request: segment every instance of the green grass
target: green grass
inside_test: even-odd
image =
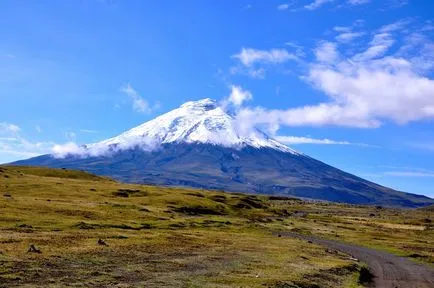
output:
[[[343,254],[328,253],[324,248],[301,240],[275,236],[273,231],[290,230],[319,235],[388,250],[403,255],[418,254],[417,261],[432,262],[433,232],[431,224],[425,219],[433,219],[433,212],[425,210],[396,210],[333,204],[305,202],[300,200],[198,190],[124,184],[79,171],[28,167],[0,167],[0,287],[62,287],[66,285],[98,287],[115,286],[130,287],[308,287],[359,287],[358,278],[360,267]],[[26,253],[31,243],[43,253]],[[107,245],[98,245],[98,239],[103,239]]]

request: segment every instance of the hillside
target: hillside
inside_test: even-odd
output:
[[[71,156],[60,159],[47,155],[16,162],[19,165],[33,165],[59,168],[80,169],[100,175],[108,176],[123,182],[171,186],[179,186],[228,191],[254,193],[270,195],[286,195],[345,203],[379,205],[399,207],[418,207],[433,204],[434,200],[425,196],[400,192],[379,185],[347,173],[304,155],[288,153],[273,149],[265,148],[259,149],[247,147],[239,150],[206,144],[178,144],[166,144],[154,151],[144,151],[140,148],[124,150],[108,155],[89,157],[81,157]]]
[[[433,212],[425,210],[406,210],[301,201],[296,199],[199,190],[123,184],[79,171],[28,167],[0,166],[0,173],[0,276],[0,287],[43,287],[72,285],[91,287],[123,286],[172,287],[318,287],[358,287],[358,274],[361,266],[346,255],[326,250],[322,247],[302,240],[276,236],[276,231],[290,231],[336,239],[382,249],[420,261],[433,263]],[[32,243],[36,249],[33,253],[27,252]]]

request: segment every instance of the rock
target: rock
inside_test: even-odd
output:
[[[296,211],[293,213],[292,214],[293,217],[297,217],[306,218],[308,215],[309,214],[303,211]]]
[[[27,252],[30,253],[38,253],[38,254],[42,253],[41,250],[34,246],[36,245],[32,244],[31,244]]]
[[[108,246],[108,245],[104,240],[100,239],[99,239],[97,243],[100,245],[104,246]]]
[[[325,252],[331,254],[337,254],[339,253],[335,250],[330,249],[326,249]]]

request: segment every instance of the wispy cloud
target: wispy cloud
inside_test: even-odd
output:
[[[35,129],[38,133],[41,133],[42,131],[41,127],[38,125],[37,126],[36,124]]]
[[[230,68],[230,73],[235,75],[236,74],[248,76],[255,79],[263,79],[265,78],[266,70],[263,68],[258,68],[238,66],[234,66]]]
[[[339,55],[337,51],[337,46],[334,42],[322,41],[315,50],[315,56],[318,62],[325,63],[332,63],[336,61],[338,59]]]
[[[21,131],[20,127],[14,124],[9,123],[5,122],[0,122],[0,134],[1,132],[6,133],[11,133],[15,134]]]
[[[352,31],[352,27],[342,27],[336,26],[338,27],[334,27],[334,30],[340,33],[334,38],[339,42],[343,43],[347,43],[352,41],[357,38],[361,37],[366,34],[363,32],[358,32]]]
[[[356,6],[366,4],[372,1],[370,0],[348,0],[348,2],[347,3],[351,5]]]
[[[284,49],[280,49],[260,50],[249,48],[242,48],[240,53],[234,55],[231,57],[237,59],[245,66],[250,67],[257,63],[270,64],[278,64],[283,63],[289,60],[295,60],[299,58],[295,55],[290,53]]]
[[[3,162],[13,161],[17,157],[21,158],[30,157],[48,153],[51,151],[51,147],[55,144],[52,142],[36,142],[28,140],[22,136],[22,129],[17,125],[5,122],[0,122],[0,161]]]
[[[349,32],[351,31],[351,27],[343,26],[335,26],[333,29],[334,31],[339,32]]]
[[[95,134],[99,132],[97,130],[83,129],[78,130],[83,133]]]
[[[283,11],[283,10],[287,10],[290,6],[289,4],[285,3],[286,4],[281,4],[277,6],[277,9]]]
[[[410,0],[387,0],[389,1],[385,1],[386,7],[388,7],[388,9],[393,8],[399,8],[404,6],[408,4]]]
[[[332,145],[350,145],[354,144],[348,141],[339,141],[327,139],[328,138],[320,139],[312,138],[308,137],[288,136],[275,136],[274,139],[285,144],[291,145],[306,144],[311,144]]]
[[[307,72],[303,78],[306,82],[329,97],[329,100],[315,105],[309,105],[287,109],[279,109],[269,110],[261,107],[247,108],[241,108],[237,116],[240,123],[242,122],[245,129],[258,125],[268,127],[274,132],[278,126],[319,126],[332,125],[365,128],[376,128],[387,122],[394,122],[400,124],[434,118],[434,80],[431,75],[434,70],[434,44],[429,37],[421,37],[425,31],[414,29],[413,37],[402,38],[401,32],[403,28],[410,24],[409,20],[404,19],[381,27],[371,32],[371,38],[368,42],[365,36],[360,42],[355,41],[357,48],[326,40],[320,41],[314,51],[315,59],[307,64]],[[345,33],[351,31],[352,27],[338,27],[333,30]],[[246,60],[246,64],[252,63]]]
[[[319,8],[324,5],[328,3],[334,2],[334,0],[315,0],[309,4],[304,6],[304,8],[310,10],[314,10]]]
[[[295,52],[293,54],[299,58],[293,60],[300,60],[298,59],[302,58],[306,56],[305,50],[304,52],[304,47],[300,45],[295,42],[288,41],[284,43],[284,45],[289,47],[295,50]]]
[[[411,21],[410,19],[402,19],[395,22],[382,26],[378,31],[380,33],[388,33],[397,31],[402,29],[412,22]]]
[[[261,50],[249,48],[242,48],[240,52],[230,57],[238,61],[238,65],[231,67],[230,72],[232,74],[238,74],[250,76],[251,78],[264,79],[266,70],[265,70],[264,66],[269,65],[273,65],[282,64],[288,61],[296,61],[300,59],[295,53],[290,53],[285,49],[279,49]]]
[[[132,100],[132,107],[134,111],[142,113],[146,113],[148,114],[159,108],[159,104],[157,103],[152,106],[150,106],[149,102],[140,96],[138,92],[129,84],[129,83],[121,87],[120,91],[125,94],[129,96]]]
[[[308,77],[308,79],[312,85],[329,96],[342,108],[341,112],[347,115],[352,114],[363,121],[368,120],[380,124],[380,119],[388,119],[400,123],[405,123],[422,119],[434,117],[434,98],[430,96],[434,94],[434,80],[422,74],[411,55],[394,55],[390,48],[397,43],[392,32],[400,29],[407,22],[402,21],[381,27],[373,36],[367,48],[361,52],[349,57],[344,57],[340,52],[339,57],[334,57],[335,61],[328,64],[320,63],[312,63]],[[427,62],[434,62],[429,52],[418,50],[418,54]],[[404,45],[412,45],[411,42]]]
[[[405,177],[434,177],[434,171],[430,172],[411,171],[388,171],[383,173],[386,176]]]

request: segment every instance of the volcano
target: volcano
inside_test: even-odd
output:
[[[345,172],[296,151],[277,141],[259,129],[243,129],[243,125],[234,116],[215,101],[210,99],[188,102],[173,110],[117,136],[100,142],[81,146],[64,147],[49,155],[44,155],[12,163],[16,165],[31,165],[84,170],[99,175],[109,176],[122,182],[173,186],[180,186],[260,194],[292,196],[337,202],[404,207],[417,207],[433,204],[434,200],[424,196],[401,192],[376,184]]]

